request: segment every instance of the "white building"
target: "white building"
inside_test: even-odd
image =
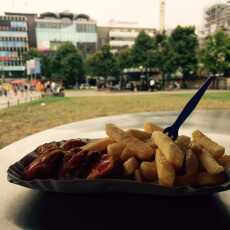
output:
[[[147,28],[135,27],[128,25],[116,26],[112,25],[114,26],[102,26],[98,27],[98,47],[100,48],[106,44],[110,45],[111,49],[115,52],[123,48],[127,47],[131,47],[135,42],[135,40],[141,31],[144,31],[151,36],[153,36],[156,34],[156,30],[152,28]]]
[[[40,17],[36,19],[36,30],[37,44],[37,48],[42,51],[51,50],[55,50],[64,42],[71,42],[82,51],[83,55],[84,54],[92,53],[96,51],[97,40],[96,21],[92,20],[88,15],[82,14],[75,15],[69,12],[56,13],[52,13],[48,12],[49,13],[44,13],[40,15]]]
[[[205,35],[213,34],[213,33],[221,29],[227,31],[225,32],[230,32],[230,1],[225,2],[227,3],[223,3],[215,4],[211,6],[205,10],[205,19],[204,31]]]

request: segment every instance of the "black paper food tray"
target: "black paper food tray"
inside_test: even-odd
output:
[[[223,184],[216,186],[195,187],[187,186],[179,186],[171,188],[167,188],[162,186],[151,183],[142,183],[134,181],[129,180],[113,179],[101,179],[93,180],[79,179],[63,180],[47,179],[43,179],[23,180],[23,173],[24,169],[28,164],[34,160],[36,156],[36,152],[31,152],[24,157],[19,161],[10,166],[7,172],[8,176],[8,181],[12,183],[33,189],[44,191],[63,193],[82,194],[109,193],[121,193],[140,194],[144,194],[160,196],[181,196],[204,195],[209,195],[218,192],[225,191],[230,189],[230,167],[226,171],[227,177],[227,181]]]

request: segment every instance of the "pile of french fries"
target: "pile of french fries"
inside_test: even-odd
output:
[[[225,148],[212,140],[200,131],[199,130],[193,131],[192,138],[183,135],[178,137],[176,141],[174,141],[164,133],[162,128],[150,122],[146,122],[144,125],[144,131],[133,129],[125,131],[113,124],[106,124],[106,133],[108,137],[84,146],[82,150],[91,151],[101,151],[106,150],[108,154],[113,157],[114,161],[122,161],[124,172],[125,175],[135,179],[137,182],[152,182],[166,187],[190,185],[193,186],[208,186],[221,184],[226,181],[225,169],[230,166],[230,156],[225,154]]]

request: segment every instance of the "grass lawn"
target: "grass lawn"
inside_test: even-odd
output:
[[[63,98],[51,97],[44,98],[39,100],[6,109],[0,110],[0,149],[5,146],[24,137],[40,131],[60,125],[72,122],[95,117],[118,114],[127,113],[149,111],[167,111],[180,110],[192,95],[188,93],[182,94],[171,94],[132,95],[108,97],[104,96],[86,97],[67,97]],[[206,95],[199,105],[199,109],[230,109],[230,93],[226,92],[222,92],[216,93],[212,92],[206,94]],[[45,102],[44,106],[40,105]]]

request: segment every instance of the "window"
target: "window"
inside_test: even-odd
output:
[[[76,31],[82,33],[96,33],[96,26],[93,24],[84,24],[80,23],[82,24],[76,24]]]
[[[11,23],[11,27],[14,28],[26,28],[27,27],[27,23],[23,21],[12,21]]]
[[[59,23],[44,22],[37,22],[37,27],[40,28],[47,28],[56,29],[61,28],[61,24]]]
[[[111,37],[110,40],[117,41],[134,41],[135,39],[135,37]]]

